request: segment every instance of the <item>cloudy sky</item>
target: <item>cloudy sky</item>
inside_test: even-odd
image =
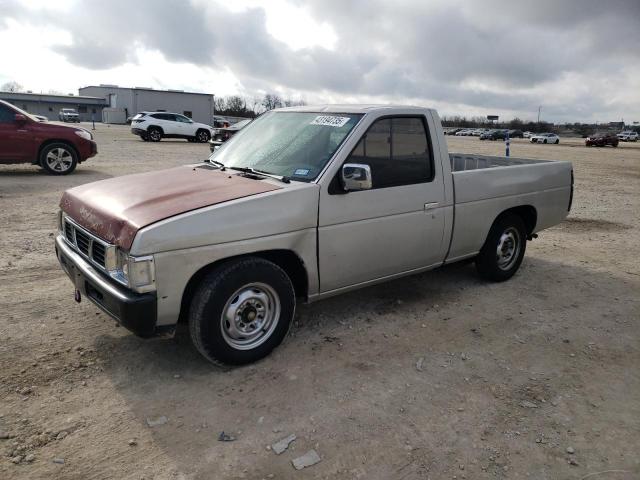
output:
[[[640,121],[640,0],[418,0],[414,1],[362,0],[183,0],[0,0],[0,84],[14,80],[33,92],[77,92],[78,87],[102,83],[207,92],[219,95],[239,94],[252,97],[272,92],[311,103],[362,102],[384,103],[395,102],[432,106],[444,114],[516,116],[534,120],[541,104],[543,119],[553,121]]]

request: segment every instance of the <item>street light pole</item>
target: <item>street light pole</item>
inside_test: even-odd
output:
[[[541,104],[538,109],[538,113],[537,122],[539,126],[540,120],[540,116],[541,108]]]

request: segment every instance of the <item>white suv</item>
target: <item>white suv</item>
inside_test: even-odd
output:
[[[618,139],[622,141],[629,141],[633,142],[637,141],[639,136],[637,132],[633,131],[624,131],[622,132],[617,134]]]
[[[212,136],[213,130],[211,126],[204,124],[195,122],[189,118],[180,114],[165,112],[141,112],[134,116],[131,123],[131,132],[136,135],[140,136],[142,140],[157,142],[164,138],[184,138],[191,142],[199,142],[203,143],[208,142]]]

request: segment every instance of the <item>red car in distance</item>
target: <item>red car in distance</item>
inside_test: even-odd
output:
[[[619,143],[619,139],[616,134],[602,133],[596,133],[587,137],[584,144],[588,147],[594,146],[599,147],[603,147],[609,145],[613,147],[617,147]]]
[[[0,100],[0,164],[8,164],[29,163],[40,166],[49,173],[55,175],[64,175],[73,172],[78,164],[97,154],[97,146],[91,133],[87,129],[43,122],[26,112],[5,101]]]

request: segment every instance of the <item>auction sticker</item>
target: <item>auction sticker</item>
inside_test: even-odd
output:
[[[309,124],[313,125],[317,125],[337,127],[341,127],[345,125],[350,119],[350,117],[330,116],[318,116]]]

